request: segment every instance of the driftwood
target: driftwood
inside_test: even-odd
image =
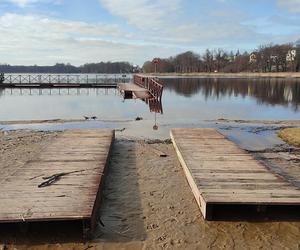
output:
[[[61,177],[74,173],[82,172],[86,170],[77,170],[79,171],[66,172],[55,174],[47,177],[43,177],[43,180],[47,180],[38,185],[38,188],[41,188],[49,186],[53,184],[54,183],[55,183],[61,179]]]

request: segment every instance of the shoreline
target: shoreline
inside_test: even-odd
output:
[[[0,125],[20,125],[25,124],[23,125],[32,124],[42,124],[46,123],[53,124],[57,123],[58,124],[62,123],[83,122],[88,122],[93,121],[97,122],[120,123],[125,123],[137,121],[134,119],[130,120],[130,119],[119,120],[109,119],[97,119],[93,120],[77,119],[45,119],[41,120],[39,119],[37,120],[15,120],[0,121]],[[203,122],[212,122],[229,123],[250,124],[255,124],[276,125],[300,125],[300,119],[298,120],[252,120],[234,119],[218,118],[220,119],[207,120],[203,120]]]
[[[212,120],[205,120],[208,122],[212,122],[229,123],[248,124],[255,124],[274,125],[300,125],[300,120],[246,120],[236,119],[232,119],[218,118],[220,119]]]
[[[144,74],[153,76],[154,75],[159,77],[161,76],[166,77],[170,76],[171,77],[215,77],[242,78],[290,78],[295,79],[300,78],[300,72],[285,72],[258,73],[247,72],[233,73],[216,73],[212,72],[210,73],[204,72],[195,72],[191,73],[154,73]]]
[[[93,120],[89,119],[90,120],[80,119],[47,119],[43,120],[18,120],[12,121],[14,120],[8,121],[0,121],[0,125],[19,125],[38,124],[58,124],[69,123],[84,122],[88,122],[95,121],[93,122],[115,123],[113,122],[120,123],[125,123],[134,121],[136,120],[112,120],[106,119],[108,120],[102,119],[97,119]]]

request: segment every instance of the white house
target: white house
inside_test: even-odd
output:
[[[250,54],[249,58],[249,62],[252,63],[256,63],[257,59],[257,57],[256,52],[255,54],[254,52]]]
[[[291,49],[293,50],[289,50],[286,56],[286,60],[287,62],[291,62],[295,61],[297,52],[296,51],[295,49]]]

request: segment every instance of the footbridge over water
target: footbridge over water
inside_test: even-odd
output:
[[[113,75],[109,74],[3,74],[0,83],[0,88],[116,88],[119,83],[124,83],[129,82],[133,79],[131,74],[117,74]]]

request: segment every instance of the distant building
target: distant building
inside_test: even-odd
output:
[[[256,63],[257,61],[257,53],[254,52],[250,54],[249,58],[249,62],[252,63]]]
[[[291,49],[293,50],[289,50],[286,56],[286,60],[287,62],[291,62],[295,61],[296,57],[297,54],[296,49]]]
[[[276,55],[271,55],[270,58],[271,62],[276,63],[277,59],[278,61],[278,56]]]

